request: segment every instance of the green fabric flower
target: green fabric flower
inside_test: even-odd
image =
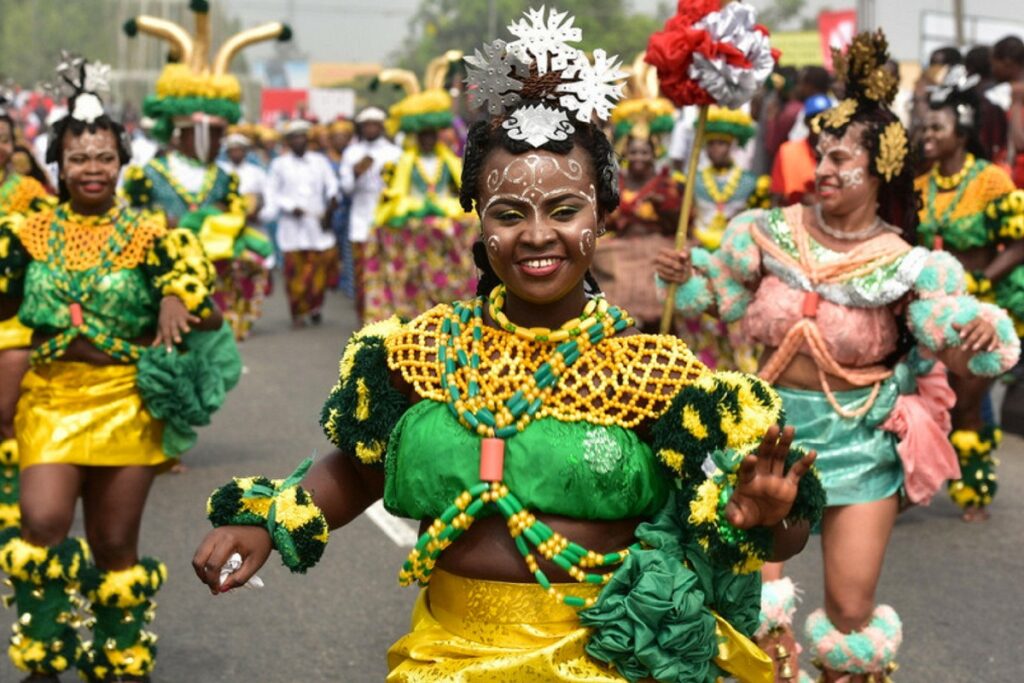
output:
[[[710,665],[718,649],[714,617],[705,606],[697,575],[671,556],[659,550],[641,550],[630,555],[603,590],[593,607],[580,612],[580,623],[594,629],[585,650],[594,659],[612,664],[630,683],[652,677],[658,681],[680,683],[713,681],[717,670]]]

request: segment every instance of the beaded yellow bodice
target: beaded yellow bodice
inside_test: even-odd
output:
[[[64,222],[65,248],[64,259],[69,271],[82,271],[99,265],[102,251],[108,243],[115,228],[114,216],[123,208],[115,206],[110,213],[100,216],[84,216],[68,211],[69,220]],[[129,270],[143,264],[155,241],[167,233],[167,227],[162,214],[145,212],[134,225],[128,242],[113,261],[115,268]],[[33,260],[46,262],[56,207],[30,214],[25,220],[18,233],[20,241]]]
[[[708,372],[682,341],[669,337],[649,335],[634,335],[606,339],[598,346],[588,346],[579,360],[565,370],[553,392],[535,416],[536,421],[548,417],[568,422],[585,421],[600,425],[616,425],[629,429],[662,415],[680,390]],[[386,341],[388,364],[424,399],[441,402],[448,401],[448,394],[441,382],[441,367],[436,355],[443,321],[452,314],[450,305],[441,304],[389,335]],[[548,344],[527,341],[507,332],[487,327],[483,331],[483,346],[490,354],[482,363],[480,400],[491,410],[498,410],[504,401],[528,384],[528,380],[549,355]],[[467,395],[468,371],[461,367],[453,373],[463,395]],[[470,349],[473,329],[467,325],[460,331],[460,348]]]

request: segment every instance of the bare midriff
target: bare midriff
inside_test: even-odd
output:
[[[773,385],[786,388],[802,390],[822,391],[818,365],[812,357],[803,353],[797,353],[775,381]],[[863,388],[833,374],[825,373],[829,386],[833,392],[840,391],[848,391]],[[763,367],[769,362],[776,352],[777,348],[766,348],[759,365]]]
[[[497,515],[478,520],[438,558],[437,567],[450,573],[469,578],[518,583],[534,583],[535,579],[528,569],[516,547],[503,517]],[[547,524],[556,532],[589,549],[599,553],[611,553],[633,545],[636,527],[645,520],[638,518],[609,521],[582,520],[552,515],[536,514],[537,518]],[[573,582],[572,578],[557,566],[537,555],[538,563],[553,583]],[[425,532],[431,521],[423,521],[420,526],[420,533]]]

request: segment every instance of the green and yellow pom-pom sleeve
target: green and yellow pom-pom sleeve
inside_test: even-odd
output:
[[[364,464],[382,465],[391,433],[409,406],[408,398],[392,386],[385,342],[388,336],[402,329],[402,324],[396,316],[386,320],[368,325],[351,337],[346,346],[339,365],[339,379],[323,406],[320,422],[328,439],[343,452],[355,457]]]
[[[145,266],[154,290],[162,296],[177,296],[191,313],[204,317],[210,313],[213,304],[210,296],[217,273],[206,255],[202,245],[194,233],[181,228],[171,230],[156,241],[146,257]]]
[[[21,296],[25,272],[32,259],[18,237],[18,230],[23,220],[21,214],[13,214],[0,218],[0,295],[9,296]]]
[[[985,211],[986,222],[990,233],[999,243],[1007,243],[1024,239],[1024,189],[1016,189],[989,203]]]
[[[652,445],[659,459],[680,481],[679,506],[700,545],[716,563],[731,566],[736,573],[754,572],[771,556],[773,530],[761,527],[745,530],[736,529],[725,519],[725,509],[737,484],[737,473],[744,457],[758,448],[764,435],[771,426],[784,424],[785,419],[780,397],[767,383],[753,376],[734,372],[708,372],[679,392],[668,410],[652,429]],[[818,523],[824,504],[824,492],[813,470],[802,479],[789,519]],[[799,449],[791,448],[786,470],[805,454]]]
[[[262,526],[268,529],[274,546],[281,555],[283,563],[293,572],[304,573],[318,562],[328,541],[329,531],[326,519],[309,494],[298,484],[313,462],[311,458],[303,462],[293,474],[284,480],[271,480],[264,477],[236,478],[213,493],[207,503],[207,516],[215,527],[231,525]]]
[[[121,193],[128,201],[131,206],[139,208],[149,208],[153,201],[153,182],[146,174],[142,167],[132,165],[126,168],[124,172]]]

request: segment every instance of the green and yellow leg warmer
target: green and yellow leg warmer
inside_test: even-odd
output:
[[[16,527],[20,524],[19,491],[18,479],[19,475],[19,463],[17,442],[14,438],[0,442],[0,530],[12,527]]]
[[[18,529],[8,528],[0,532],[0,567],[8,576],[7,584],[14,588],[14,595],[4,597],[5,605],[16,604],[18,616],[8,652],[13,664],[21,670],[39,674],[57,674],[65,670],[76,661],[81,651],[77,630],[80,621],[77,609],[82,604],[78,595],[80,574],[88,564],[88,548],[83,540],[70,538],[51,548],[35,546],[23,540]]]
[[[82,588],[94,616],[86,622],[93,632],[93,640],[84,644],[78,662],[79,674],[87,681],[102,681],[111,677],[127,677],[140,678],[149,675],[155,664],[157,636],[144,629],[144,625],[153,620],[156,604],[151,599],[166,580],[167,572],[164,564],[152,558],[142,558],[138,564],[123,570],[107,571],[93,566],[83,573]]]
[[[956,430],[950,436],[950,440],[958,456],[961,473],[961,479],[949,483],[949,492],[952,499],[960,508],[983,507],[991,504],[997,490],[997,480],[995,471],[998,461],[992,456],[1002,439],[1002,432],[996,426],[988,425],[980,431],[964,430]]]

